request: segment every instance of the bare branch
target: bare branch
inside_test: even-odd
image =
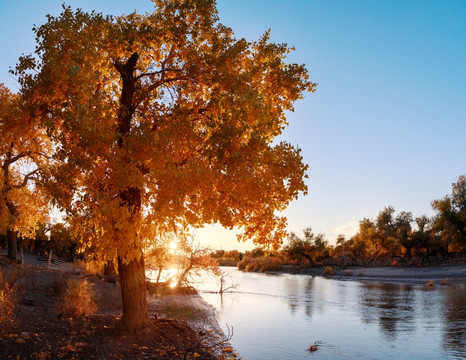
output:
[[[233,326],[230,327],[227,322],[226,324],[227,330],[228,332],[226,338],[219,342],[212,345],[210,346],[214,347],[218,347],[223,345],[228,342],[233,338],[234,334],[234,330]]]

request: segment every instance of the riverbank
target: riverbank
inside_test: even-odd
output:
[[[342,280],[369,281],[376,281],[390,283],[400,283],[423,284],[429,283],[433,285],[438,284],[466,284],[466,264],[458,265],[443,265],[416,267],[348,267],[344,269],[334,269],[335,275],[324,275],[329,278],[336,278]],[[325,268],[307,268],[305,269],[286,267],[280,272],[294,274],[300,274],[316,276],[323,276]]]
[[[115,331],[115,326],[121,317],[121,300],[118,284],[115,279],[94,275],[85,276],[73,273],[65,273],[28,265],[20,266],[7,266],[1,268],[4,279],[13,276],[17,278],[8,304],[13,310],[6,319],[0,319],[0,358],[5,359],[23,358],[28,359],[154,359],[238,359],[217,321],[215,308],[205,303],[198,294],[148,294],[149,316],[154,326],[140,336]],[[97,306],[94,313],[84,316],[70,315],[63,311],[63,295],[69,280],[74,281],[86,281],[92,289],[94,299]]]

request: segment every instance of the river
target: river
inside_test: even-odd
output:
[[[303,275],[246,273],[232,268],[222,268],[230,275],[226,282],[238,284],[237,288],[223,295],[208,293],[219,289],[218,280],[209,277],[197,285],[203,298],[218,309],[219,322],[227,332],[226,324],[233,327],[234,334],[231,343],[245,360],[347,359],[466,359],[466,285],[450,285],[428,288],[422,285],[388,284],[373,282],[346,281]],[[315,352],[308,352],[308,347],[316,342],[320,345]]]

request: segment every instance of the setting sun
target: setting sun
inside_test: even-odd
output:
[[[169,246],[170,252],[176,252],[177,248],[178,250],[178,245],[177,241],[173,241],[169,243]]]

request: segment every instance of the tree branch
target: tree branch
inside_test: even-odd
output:
[[[22,183],[18,185],[11,185],[10,188],[21,188],[26,186],[29,180],[33,179],[35,174],[39,171],[39,169],[35,169],[35,170],[25,175],[25,176]]]
[[[181,69],[175,68],[177,69],[162,69],[158,71],[146,73],[143,73],[137,76],[136,79],[139,79],[145,77],[157,75],[163,74],[163,75],[168,72],[181,72],[185,69]]]
[[[28,156],[32,153],[29,152],[22,152],[10,158],[7,161],[6,159],[4,163],[2,166],[3,169],[7,169],[9,166],[10,165],[20,159]]]

